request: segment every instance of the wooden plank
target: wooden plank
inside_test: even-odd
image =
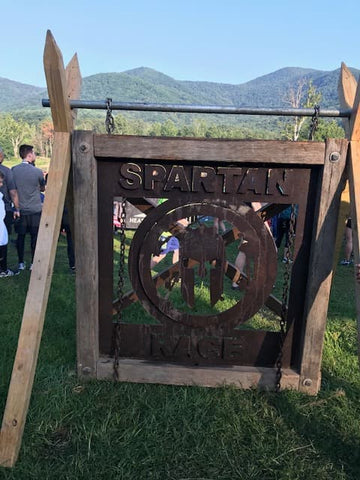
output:
[[[339,83],[339,92],[340,104],[342,108],[353,108],[353,112],[350,119],[350,124],[346,131],[347,137],[351,139],[348,160],[348,170],[349,182],[343,194],[342,201],[348,212],[348,196],[350,193],[350,201],[352,224],[353,250],[354,260],[357,265],[360,261],[359,256],[360,196],[360,116],[359,108],[360,96],[360,82],[357,83],[354,77],[344,64],[342,64],[341,75]],[[358,356],[360,362],[360,287],[355,278],[356,303],[358,334]]]
[[[352,109],[354,103],[357,87],[357,82],[350,70],[347,67],[343,61],[341,67],[338,85],[338,95],[340,103],[340,107],[343,109]],[[342,122],[345,130],[346,138],[350,138],[350,124],[349,119],[343,117]]]
[[[80,98],[82,79],[77,54],[74,54],[67,66],[65,71],[66,81],[66,91],[68,100],[75,100]],[[71,110],[72,122],[74,124],[76,120],[77,114],[77,109]]]
[[[247,140],[207,139],[124,136],[115,135],[98,135],[94,136],[95,157],[155,160],[172,160],[176,161],[187,160],[210,162],[230,162],[239,161],[249,163],[271,163],[299,165],[324,165],[324,142],[298,142],[262,140],[253,141]]]
[[[222,367],[186,366],[167,363],[147,362],[149,361],[130,359],[120,359],[119,364],[119,377],[118,381],[124,382],[143,383],[149,383],[173,385],[194,385],[208,387],[217,387],[225,385],[232,385],[238,388],[247,389],[256,387],[262,389],[269,390],[273,390],[276,382],[276,369],[274,368],[240,366]],[[97,379],[113,379],[113,362],[106,357],[101,357],[98,364],[97,373]],[[297,389],[299,381],[299,374],[290,369],[284,369],[281,384],[281,389]]]
[[[318,196],[315,214],[316,221],[314,226],[314,230],[309,270],[309,276],[305,301],[304,316],[305,329],[304,333],[300,374],[299,390],[314,394],[319,390],[321,377],[320,369],[323,345],[323,339],[326,325],[328,304],[333,270],[333,255],[336,232],[340,198],[345,178],[344,172],[346,163],[347,141],[330,139],[326,143],[325,163],[322,175],[321,186],[318,191]],[[331,161],[333,152],[338,152],[338,157],[337,161]]]
[[[77,54],[75,54],[68,64],[65,71],[67,98],[70,100],[80,98],[82,79]],[[75,237],[74,208],[74,200],[73,181],[72,170],[70,167],[65,204],[68,212],[69,224],[73,240]],[[77,110],[73,109],[71,112],[73,124],[75,123],[77,115]]]
[[[99,310],[98,287],[98,238],[97,227],[98,223],[97,214],[97,168],[96,161],[93,155],[93,134],[89,132],[75,131],[73,135],[73,171],[74,189],[76,193],[74,208],[76,228],[75,233],[76,280],[77,324],[77,369],[80,376],[96,377],[96,367],[99,355],[98,348],[98,322]]]
[[[10,467],[15,464],[19,451],[32,389],[46,309],[52,275],[62,211],[58,206],[64,204],[67,181],[67,175],[70,164],[70,134],[65,132],[55,132],[55,137],[52,160],[49,173],[47,193],[43,208],[37,243],[24,311],[17,349],[0,435],[0,465]]]
[[[350,141],[349,170],[350,198],[351,210],[353,245],[354,264],[360,264],[360,258],[359,254],[360,250],[359,234],[360,218],[360,142]],[[360,361],[360,284],[355,280],[355,293],[358,329],[357,333],[358,337],[358,355]]]
[[[49,30],[47,32],[44,53],[44,66],[53,121],[55,131],[62,132],[71,132],[73,123],[73,119],[70,107],[68,101],[68,94],[66,86],[66,75],[61,52],[56,43],[54,38]]]
[[[352,114],[350,118],[350,140],[355,141],[360,141],[360,111],[359,107],[360,99],[360,82],[358,82],[354,100],[353,105],[353,110]]]
[[[341,109],[352,109],[355,98],[357,86],[357,82],[353,75],[344,63],[342,62],[338,85],[338,93]],[[335,270],[340,258],[340,252],[342,247],[344,235],[345,221],[350,215],[349,181],[347,181],[341,197],[341,201],[338,220],[338,224],[335,244],[334,263],[334,270]],[[342,121],[346,136],[349,139],[351,135],[350,130],[350,123],[349,119],[345,118]]]
[[[15,464],[20,447],[33,385],[41,337],[50,287],[61,220],[63,210],[71,159],[70,134],[73,123],[73,119],[65,91],[72,91],[79,82],[74,71],[69,76],[69,85],[66,85],[66,76],[61,54],[49,30],[46,39],[44,54],[44,64],[49,96],[51,103],[55,133],[52,157],[50,164],[48,180],[48,188],[44,203],[34,258],[33,267],[27,294],[18,344],[0,435],[0,465],[10,467]]]

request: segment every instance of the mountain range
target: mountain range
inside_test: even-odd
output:
[[[81,98],[89,100],[102,100],[110,96],[114,101],[217,105],[234,105],[244,107],[290,107],[286,102],[286,96],[290,88],[295,88],[298,82],[303,79],[312,81],[317,90],[322,94],[321,107],[326,108],[339,108],[337,87],[340,69],[329,71],[292,67],[287,67],[238,85],[212,82],[196,81],[180,81],[148,67],[142,67],[119,73],[101,73],[83,78],[82,93]],[[21,83],[0,77],[0,112],[12,112],[31,110],[42,110],[41,99],[48,97],[46,89]],[[357,79],[360,71],[351,67],[352,72]]]

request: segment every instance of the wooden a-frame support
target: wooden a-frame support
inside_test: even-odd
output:
[[[61,219],[63,211],[71,160],[71,145],[70,138],[76,114],[71,111],[68,100],[79,98],[81,83],[81,77],[76,53],[65,70],[61,53],[50,31],[47,32],[44,54],[44,65],[55,133],[52,157],[49,170],[47,191],[44,203],[32,271],[25,304],[17,348],[0,435],[0,466],[13,467],[16,461],[21,444],[35,373],[51,281]]]
[[[346,136],[350,141],[350,147],[348,153],[348,184],[349,192],[345,188],[343,202],[346,205],[350,193],[350,207],[352,222],[353,252],[355,264],[359,264],[360,260],[359,254],[360,250],[359,228],[360,222],[360,112],[359,108],[360,100],[360,81],[356,82],[355,78],[345,64],[342,63],[338,89],[341,108],[352,108],[352,113],[350,119],[344,123]],[[360,285],[355,281],[355,293],[357,318],[358,346],[358,355],[360,361]]]
[[[74,56],[65,71],[61,53],[48,30],[44,55],[44,64],[55,132],[55,136],[52,159],[49,172],[48,189],[43,210],[34,262],[27,295],[17,350],[0,435],[0,465],[10,467],[15,464],[21,444],[33,383],[51,281],[60,224],[68,181],[71,158],[70,138],[76,113],[70,110],[68,100],[79,98],[81,79],[77,57]],[[359,263],[359,247],[358,226],[360,218],[360,114],[359,110],[360,90],[349,71],[343,64],[341,82],[342,100],[348,106],[353,106],[353,113],[349,125],[349,135],[351,147],[349,155],[349,170],[350,194],[352,209],[355,261]],[[325,310],[320,300],[319,306],[308,304],[310,322],[305,333],[304,344],[305,356],[311,359],[311,353],[316,339],[320,340],[321,346],[324,324],[320,329],[316,324],[317,309]],[[304,384],[304,392],[308,388],[306,378],[316,374],[316,370],[320,369],[320,361],[308,364],[303,362],[299,380]],[[329,289],[330,274],[324,288],[319,279],[314,278],[309,287],[313,291],[323,288]],[[360,307],[360,287],[357,285],[357,310],[359,319]],[[319,229],[326,212],[330,205],[326,205],[326,210],[320,216]],[[318,386],[314,385],[311,390],[317,391]],[[316,357],[321,360],[321,354]]]

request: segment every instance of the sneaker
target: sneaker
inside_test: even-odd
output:
[[[18,268],[18,270],[25,270],[25,268],[26,264],[24,262],[20,262],[22,263],[19,263]]]
[[[30,272],[32,270],[33,264],[31,263],[29,267]]]
[[[1,271],[0,274],[0,278],[4,278],[13,276],[17,274],[18,273],[16,273],[9,269],[5,270],[7,271]]]
[[[340,263],[340,265],[347,266],[351,264],[351,260],[349,260],[343,259]]]

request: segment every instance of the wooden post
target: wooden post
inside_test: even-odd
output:
[[[350,138],[349,163],[349,174],[350,198],[352,225],[353,249],[354,260],[355,264],[359,264],[360,260],[359,253],[360,248],[359,237],[360,213],[360,128],[360,82],[358,82],[353,107],[353,112],[350,119]],[[355,293],[357,314],[358,336],[358,356],[360,361],[360,284],[355,280]]]
[[[352,226],[353,248],[354,261],[356,265],[360,262],[359,253],[360,246],[359,242],[360,208],[360,113],[359,109],[360,95],[360,82],[357,82],[344,63],[342,63],[341,74],[339,84],[339,95],[341,107],[352,108],[353,112],[350,118],[349,126],[346,130],[347,135],[350,140],[350,146],[348,158],[348,170]],[[360,286],[355,279],[355,294],[357,315],[358,333],[358,354],[360,362]]]
[[[349,170],[350,198],[353,245],[353,253],[355,265],[360,263],[360,250],[359,237],[360,215],[360,141],[350,141]],[[359,363],[360,361],[360,284],[355,280],[355,294],[357,318],[358,352]]]
[[[316,394],[320,388],[321,374],[320,370],[323,345],[323,339],[326,326],[327,314],[333,270],[333,256],[339,205],[345,177],[346,156],[348,144],[347,140],[331,139],[326,142],[325,161],[321,183],[321,188],[318,192],[317,206],[315,213],[316,222],[314,226],[314,230],[308,282],[304,310],[305,326],[300,374],[299,390],[311,394]]]
[[[357,83],[351,72],[343,62],[341,68],[338,85],[338,93],[341,109],[351,109],[353,106],[357,87]],[[334,270],[335,270],[340,258],[340,253],[344,236],[344,229],[346,220],[350,215],[350,201],[349,182],[347,181],[341,196],[341,201],[339,213],[334,258]],[[348,118],[343,118],[342,121],[346,138],[350,140],[350,122]]]
[[[72,63],[71,73],[66,83],[66,76],[61,53],[50,31],[48,30],[44,54],[44,64],[55,132],[53,152],[48,179],[48,188],[44,203],[31,276],[27,294],[18,344],[0,435],[0,465],[10,467],[14,465],[17,459],[20,447],[31,395],[50,286],[63,208],[71,159],[71,148],[70,137],[73,124],[73,117],[68,101],[69,95],[78,91],[81,80],[79,70],[74,67],[74,59]]]
[[[72,58],[68,64],[66,68],[66,81],[67,93],[69,100],[78,99],[80,98],[81,84],[81,77],[78,58],[76,53]],[[70,167],[65,203],[68,211],[68,215],[71,233],[75,243],[75,234],[74,211],[74,204],[73,181],[73,177],[72,170]],[[73,122],[75,124],[77,113],[77,109],[71,110]]]
[[[77,193],[74,206],[76,224],[81,224],[81,228],[75,229],[75,243],[78,247],[75,252],[76,262],[76,269],[77,341],[77,369],[79,376],[90,378],[96,378],[96,372],[99,355],[98,321],[99,315],[99,300],[98,295],[99,291],[98,280],[98,232],[97,203],[97,165],[94,157],[93,136],[92,132],[75,131],[73,141],[73,164],[74,186]]]

